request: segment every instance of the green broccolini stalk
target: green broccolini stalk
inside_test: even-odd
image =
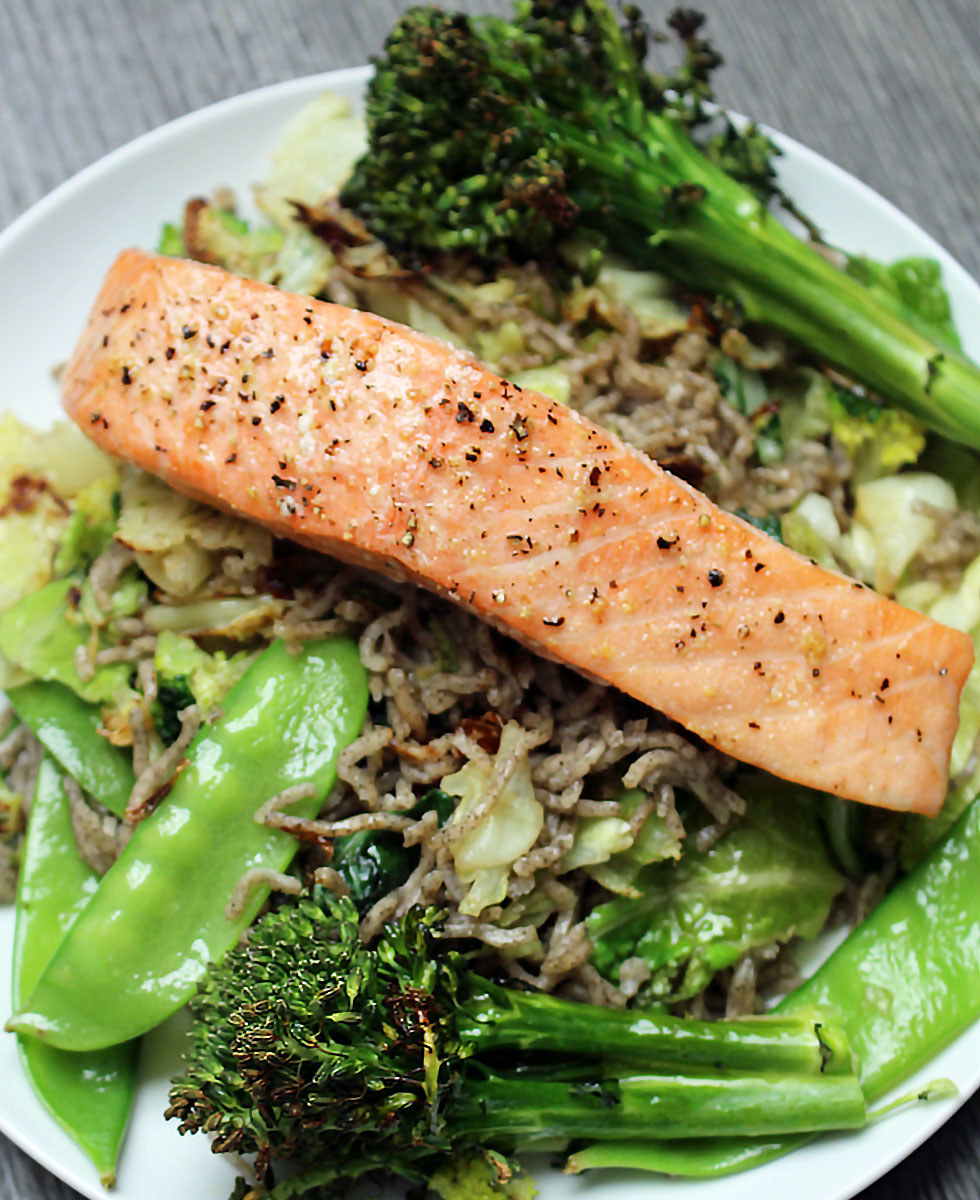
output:
[[[705,134],[711,72],[720,59],[700,35],[700,14],[678,9],[669,22],[686,44],[685,62],[673,76],[654,75],[644,68],[648,33],[632,8],[621,25],[604,0],[520,0],[511,19],[450,14],[429,6],[409,10],[390,32],[367,93],[368,148],[340,198],[407,263],[422,266],[446,252],[468,251],[484,261],[548,256],[575,230],[659,267],[700,292],[715,292],[735,302],[745,319],[771,326],[952,439],[980,448],[980,368],[861,280],[839,269],[776,221],[767,204],[779,192],[772,164],[774,146],[757,129],[737,130],[728,121],[720,137]]]
[[[215,1135],[214,1150],[256,1154],[258,1174],[278,1200],[377,1170],[425,1183],[438,1169],[488,1148],[506,1155],[538,1144],[603,1139],[698,1137],[737,1132],[746,1135],[861,1126],[866,1111],[845,1038],[815,1013],[724,1022],[701,1022],[646,1012],[611,1010],[502,987],[469,971],[460,955],[437,945],[440,915],[416,910],[385,928],[375,946],[362,945],[354,904],[316,887],[311,897],[288,901],[251,928],[248,939],[214,967],[192,1004],[195,1022],[183,1075],[174,1082],[167,1116],[180,1120],[181,1132],[201,1130]],[[272,1187],[271,1161],[290,1161],[297,1171]]]

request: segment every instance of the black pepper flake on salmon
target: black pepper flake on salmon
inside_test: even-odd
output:
[[[759,723],[752,721],[748,722],[748,727],[756,730],[760,728]]]
[[[270,404],[270,413],[275,414],[282,406],[283,400],[277,396]]]
[[[591,487],[598,487],[601,477],[601,469],[597,464],[591,468],[588,479]]]
[[[362,372],[366,372],[368,369],[368,363],[364,360],[356,360],[354,364],[356,370]]]
[[[261,424],[261,416],[252,416],[251,423],[253,427],[257,426]]]
[[[232,465],[236,462],[237,458],[237,452],[233,452],[224,459],[225,465]]]
[[[819,678],[821,673],[819,668],[813,668],[811,673],[813,678]]]
[[[509,427],[513,433],[518,442],[523,442],[529,435],[529,427],[525,418],[520,414],[516,414]]]
[[[669,538],[659,534],[656,541],[657,546],[662,550],[669,550],[678,542],[679,538],[677,534],[672,534]],[[682,587],[678,586],[678,591],[683,591]]]
[[[475,415],[471,409],[462,401],[458,401],[457,406],[456,421],[461,424],[468,422],[473,422],[475,419]]]
[[[199,407],[201,412],[206,412],[215,407],[217,403],[213,400],[209,399],[202,402]]]
[[[128,387],[132,382],[132,377],[130,369],[128,366],[123,366],[121,374],[121,382]]]
[[[559,616],[554,618],[542,618],[542,623],[547,626],[554,627],[559,627],[563,625],[565,621],[564,617]]]
[[[707,578],[709,583],[712,588],[718,588],[724,583],[724,575],[722,571],[716,568],[712,568],[708,570]]]
[[[890,681],[887,677],[881,680],[879,687],[879,691],[883,691],[887,690],[890,686]]]
[[[480,427],[480,431],[484,433],[491,433],[495,432],[493,423],[488,418],[484,418],[481,422]]]
[[[287,489],[291,491],[295,489],[297,485],[295,480],[288,479],[280,476],[274,473],[271,478],[276,487]]]
[[[755,564],[754,571],[757,573],[765,568],[765,564],[760,562]]]
[[[785,616],[784,612],[780,611],[775,614],[774,619],[774,624],[782,624],[785,620]]]
[[[196,328],[185,324],[182,328],[182,336],[185,341],[193,339],[197,335],[198,331]]]
[[[101,412],[94,412],[90,414],[89,423],[93,425],[97,424],[101,419]]]

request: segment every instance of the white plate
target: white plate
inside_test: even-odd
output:
[[[0,235],[0,300],[4,404],[36,424],[53,419],[60,410],[50,368],[66,359],[104,273],[117,251],[127,245],[154,246],[161,222],[178,216],[187,197],[226,183],[244,196],[261,173],[279,127],[303,104],[326,88],[359,101],[368,72],[361,68],[297,80],[231,99],[176,121],[120,149],[58,188]],[[980,1084],[980,1023],[962,1035],[919,1074],[919,1082],[946,1075],[960,1087],[960,1100],[909,1109],[855,1135],[826,1138],[756,1171],[712,1182],[678,1182],[624,1173],[573,1179],[544,1171],[538,1178],[544,1200],[756,1200],[760,1197],[800,1196],[810,1200],[847,1200],[926,1140]],[[789,139],[777,137],[785,152],[779,173],[789,193],[822,227],[831,243],[886,259],[913,254],[931,255],[940,260],[967,351],[980,360],[980,288],[940,246],[880,196],[826,160]],[[163,1121],[168,1079],[176,1064],[179,1029],[172,1024],[146,1040],[136,1105],[119,1170],[116,1200],[226,1200],[236,1170],[210,1153],[205,1138],[179,1138],[174,1124]],[[19,1071],[14,1037],[0,1035],[0,1129],[51,1171],[92,1199],[105,1196],[86,1157],[43,1111]],[[13,907],[0,906],[0,963],[10,961],[13,933]],[[9,978],[0,967],[0,1013],[10,1012]]]

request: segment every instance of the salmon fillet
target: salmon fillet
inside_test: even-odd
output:
[[[292,295],[204,265],[130,250],[121,254],[110,270],[62,381],[65,410],[103,448],[161,477],[178,490],[262,523],[276,534],[445,594],[540,652],[645,702],[728,754],[796,782],[870,804],[934,814],[943,802],[960,692],[974,659],[971,639],[817,566],[728,513],[610,433],[543,395],[521,389],[450,346],[368,313]]]

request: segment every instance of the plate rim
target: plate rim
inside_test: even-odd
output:
[[[365,64],[298,76],[225,97],[164,122],[119,145],[71,175],[20,213],[0,233],[0,261],[17,242],[89,185],[141,152],[158,150],[211,121],[218,120],[237,110],[240,116],[271,103],[296,99],[298,105],[312,99],[320,90],[362,91],[373,69]],[[789,151],[788,160],[798,162],[832,180],[835,186],[850,190],[886,212],[894,223],[927,247],[928,253],[940,262],[946,283],[971,294],[980,315],[980,284],[949,250],[888,198],[826,156],[793,137],[760,123],[760,127],[782,149]],[[906,1134],[895,1149],[878,1158],[845,1185],[844,1190],[826,1194],[824,1200],[849,1200],[910,1156],[980,1089],[980,1064],[971,1078],[954,1099],[935,1105],[935,1112],[926,1110],[910,1136]],[[58,1158],[57,1142],[53,1148],[9,1123],[0,1109],[0,1132],[50,1173],[91,1200],[104,1200],[109,1195],[94,1178],[83,1178]],[[980,1019],[960,1034],[959,1038],[980,1027]],[[749,120],[735,111],[729,113],[738,122]]]

